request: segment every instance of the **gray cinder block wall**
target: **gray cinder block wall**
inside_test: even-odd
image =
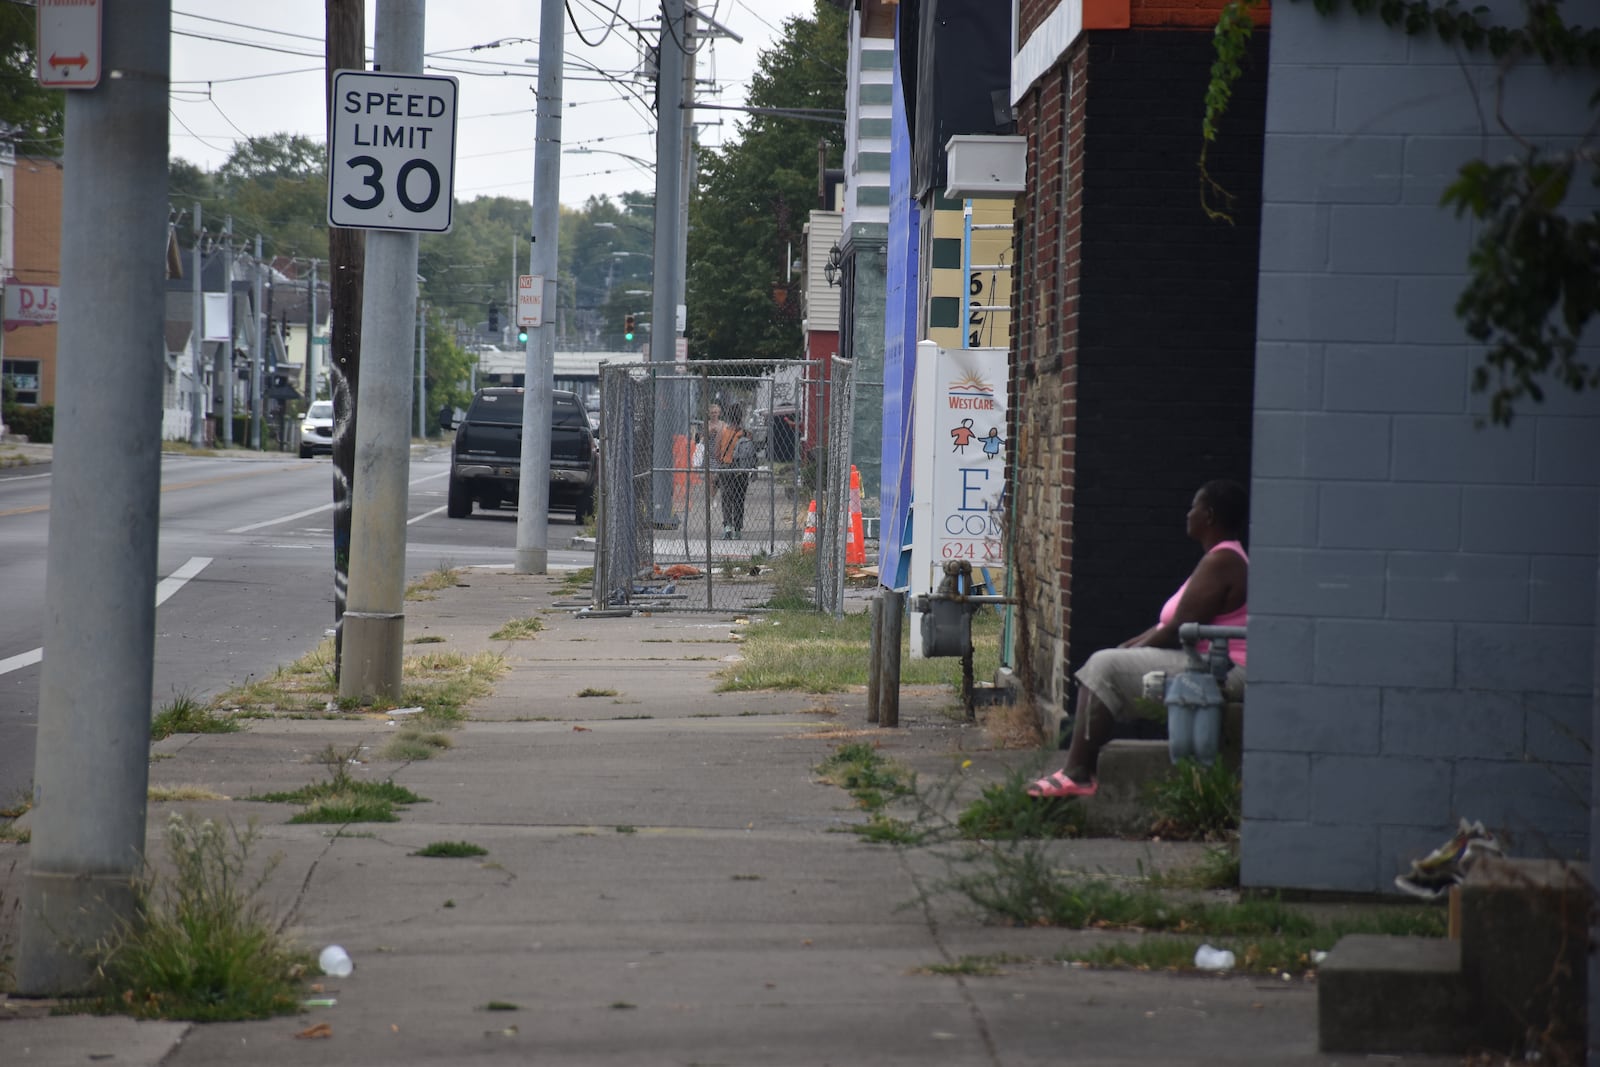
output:
[[[1515,69],[1499,102],[1492,65],[1427,37],[1413,38],[1347,11],[1324,17],[1309,3],[1274,4],[1265,150],[1252,473],[1250,676],[1245,732],[1242,879],[1246,885],[1345,891],[1392,891],[1392,878],[1467,816],[1511,835],[1518,855],[1577,857],[1586,853],[1590,715],[1595,696],[1597,547],[1600,543],[1600,397],[1550,388],[1542,405],[1523,404],[1511,428],[1477,426],[1488,402],[1469,388],[1478,354],[1454,316],[1472,230],[1438,201],[1463,159],[1517,150],[1495,123],[1497,101],[1517,135],[1569,144],[1593,122],[1594,73],[1558,78],[1535,66]],[[1595,190],[1585,182],[1575,202],[1592,208]],[[1503,22],[1519,18],[1516,5],[1498,4]]]

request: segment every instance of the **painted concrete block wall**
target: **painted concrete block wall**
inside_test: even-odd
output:
[[[1481,820],[1512,838],[1518,854],[1576,856],[1586,852],[1590,709],[1595,696],[1596,554],[1600,539],[1600,398],[1550,389],[1541,406],[1524,405],[1511,428],[1479,427],[1488,402],[1469,388],[1478,353],[1453,315],[1473,230],[1437,203],[1463,159],[1514,150],[1494,124],[1495,70],[1428,37],[1411,38],[1347,11],[1327,17],[1305,3],[1274,6],[1264,174],[1252,482],[1250,668],[1245,737],[1242,878],[1246,885],[1391,892],[1394,875],[1449,834],[1458,816]],[[1503,114],[1520,136],[1566,144],[1588,127],[1594,77],[1553,80],[1545,71],[1517,69],[1508,80]]]

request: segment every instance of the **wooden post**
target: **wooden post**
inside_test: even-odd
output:
[[[905,595],[895,591],[886,590],[882,593],[880,651],[881,652],[878,707],[880,728],[897,728],[899,724],[898,705],[900,690],[901,643],[905,613],[904,609]]]
[[[868,724],[880,722],[880,701],[881,667],[883,619],[883,597],[881,593],[869,601],[870,627],[869,652],[869,679],[867,687],[867,720]]]

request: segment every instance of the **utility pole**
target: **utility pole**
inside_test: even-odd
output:
[[[236,378],[233,368],[233,329],[232,280],[234,259],[232,240],[232,217],[226,216],[224,228],[224,288],[228,338],[222,345],[217,357],[216,374],[222,388],[221,408],[218,432],[218,445],[227,446],[233,444],[233,400]]]
[[[57,996],[85,991],[93,977],[88,948],[115,935],[134,915],[133,885],[144,852],[154,646],[164,338],[170,0],[122,0],[102,6],[104,68],[120,74],[91,89],[67,90],[61,233],[60,351],[73,354],[60,368],[56,396],[57,429],[50,503],[46,595],[29,869],[22,889],[16,983],[25,996]]]
[[[695,128],[693,107],[695,98],[696,58],[695,42],[697,29],[696,12],[687,8],[684,19],[683,39],[685,47],[683,84],[681,108],[681,154],[680,194],[678,198],[678,219],[676,276],[679,280],[679,297],[674,313],[674,339],[686,335],[686,316],[680,317],[676,311],[686,304],[688,212],[694,169],[694,134]]]
[[[191,334],[193,387],[191,398],[192,415],[190,431],[190,445],[197,449],[203,447],[204,389],[203,358],[204,330],[202,277],[203,265],[203,245],[202,210],[200,203],[196,202],[194,208],[195,242],[193,252],[192,306],[193,326]]]
[[[403,655],[406,516],[410,452],[411,376],[411,340],[417,317],[418,236],[417,232],[372,230],[367,235],[365,274],[374,284],[363,288],[361,362],[364,368],[357,405],[365,413],[359,422],[355,453],[361,457],[361,475],[351,488],[352,508],[348,609],[344,612],[339,695],[360,701],[397,700],[401,694]],[[403,74],[420,74],[423,64],[424,0],[378,0],[375,31],[376,69]]]
[[[525,351],[524,427],[521,448],[514,571],[523,574],[547,574],[548,552],[548,518],[554,352],[557,326],[556,307],[559,223],[559,187],[562,129],[564,42],[564,0],[541,0],[530,274],[544,277],[541,326],[530,329]],[[515,315],[515,286],[511,307]]]
[[[342,622],[347,602],[352,521],[352,487],[355,481],[356,405],[360,374],[365,235],[363,230],[329,226],[331,333],[329,351],[329,380],[334,409],[332,456],[333,546],[336,674],[342,661],[344,631]],[[365,0],[325,0],[325,98],[332,103],[332,78],[338,69],[365,69]]]
[[[255,262],[254,294],[255,327],[250,390],[251,416],[249,446],[252,450],[260,451],[263,413],[263,387],[265,363],[266,328],[267,319],[263,304],[262,236],[257,233],[254,246]]]
[[[666,369],[675,359],[677,310],[684,281],[678,271],[680,201],[683,195],[682,170],[683,131],[678,116],[683,100],[685,12],[684,0],[663,0],[657,82],[656,191],[654,209],[653,285],[649,359],[656,364],[653,447],[652,522],[658,527],[673,526],[672,437],[675,428],[687,425],[686,412],[678,412],[667,391],[673,382]]]
[[[306,353],[306,398],[308,402],[316,398],[316,373],[315,332],[317,317],[317,259],[312,258],[308,286]]]

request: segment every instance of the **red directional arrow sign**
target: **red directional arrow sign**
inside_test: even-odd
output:
[[[44,87],[71,88],[94,88],[101,78],[102,43],[101,38],[102,0],[37,0],[37,82]]]

